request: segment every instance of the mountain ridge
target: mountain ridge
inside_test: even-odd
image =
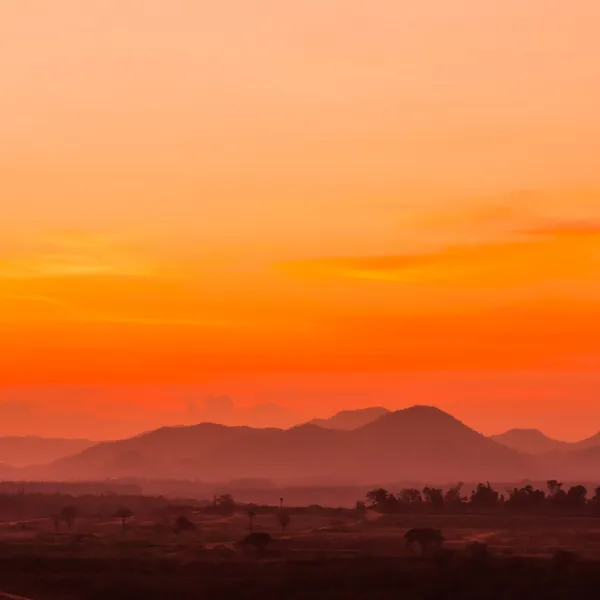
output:
[[[94,445],[98,442],[82,438],[63,438],[32,436],[0,436],[0,463],[10,467],[21,467],[38,464],[43,461],[50,462],[77,452]]]
[[[206,480],[234,479],[247,476],[277,480],[293,477],[304,478],[333,478],[346,481],[366,481],[392,478],[436,480],[451,478],[505,478],[527,472],[528,458],[476,432],[447,413],[434,407],[416,406],[386,414],[354,430],[330,429],[307,423],[288,429],[233,427],[211,424],[162,428],[128,439],[99,444],[30,471],[38,478],[57,477],[67,479],[86,477],[104,478],[134,476],[153,478],[198,478]]]
[[[315,418],[307,422],[321,427],[335,429],[352,430],[373,421],[382,416],[390,412],[389,409],[382,407],[368,407],[366,408],[340,411],[328,418]]]
[[[251,478],[275,480],[336,480],[350,483],[397,480],[420,480],[432,483],[451,480],[514,480],[542,478],[566,478],[575,473],[580,477],[594,477],[600,463],[600,434],[575,443],[553,440],[537,430],[517,429],[495,436],[485,436],[436,406],[417,405],[392,412],[381,407],[356,411],[341,411],[351,415],[350,422],[363,424],[355,428],[325,427],[311,420],[289,428],[262,428],[203,423],[193,425],[160,427],[125,439],[96,443],[76,452],[45,463],[16,469],[9,465],[11,477],[51,480],[111,479],[133,477],[151,479],[197,479],[217,481]],[[548,447],[530,448],[528,452],[510,447],[509,435],[541,441]]]
[[[535,455],[539,455],[549,452],[571,452],[593,447],[600,446],[600,432],[582,440],[574,442],[568,442],[554,439],[548,436],[538,429],[513,428],[501,434],[489,436],[492,439],[509,447],[518,451]]]

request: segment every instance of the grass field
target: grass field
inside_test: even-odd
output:
[[[600,584],[600,519],[556,517],[515,517],[508,515],[425,515],[379,516],[370,512],[365,519],[292,513],[289,527],[281,533],[275,514],[257,514],[253,529],[270,532],[274,540],[265,552],[243,550],[238,543],[251,527],[246,513],[224,518],[192,512],[188,514],[197,530],[177,535],[166,522],[140,518],[131,520],[124,530],[119,519],[78,519],[72,531],[56,530],[52,518],[0,524],[0,590],[28,596],[35,600],[110,600],[142,598],[148,600],[174,598],[184,600],[218,594],[222,598],[238,597],[251,598],[352,598],[357,597],[406,598],[570,598],[566,590]],[[402,535],[411,527],[433,527],[441,529],[446,539],[443,551],[424,555],[406,548]],[[470,546],[475,540],[486,544],[488,551],[484,557],[471,555]],[[568,564],[556,563],[555,554],[567,550],[573,553]]]

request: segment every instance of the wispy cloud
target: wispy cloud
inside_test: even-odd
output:
[[[152,275],[155,269],[142,255],[139,249],[132,248],[124,239],[113,235],[68,232],[48,236],[36,247],[12,256],[7,256],[0,260],[0,279],[68,278],[108,276],[117,277],[136,277]]]
[[[600,280],[600,228],[594,223],[551,223],[523,232],[525,238],[516,240],[481,243],[469,243],[444,247],[439,250],[428,252],[367,257],[349,257],[327,258],[283,263],[278,266],[292,275],[313,278],[371,280],[401,283],[430,284],[461,284],[474,287],[495,287],[534,284],[546,281],[581,280]]]

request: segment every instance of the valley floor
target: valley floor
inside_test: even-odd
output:
[[[178,535],[169,530],[160,529],[150,520],[134,519],[123,532],[119,522],[80,519],[74,532],[54,532],[51,519],[0,524],[0,590],[38,600],[188,600],[202,598],[283,598],[340,599],[344,598],[467,599],[574,598],[600,586],[600,519],[572,518],[514,517],[507,515],[384,516],[372,515],[366,520],[294,514],[288,530],[281,534],[272,515],[256,515],[255,529],[272,533],[273,543],[263,552],[242,550],[237,543],[248,531],[248,515],[237,514],[230,517],[196,516],[196,531]],[[446,539],[443,550],[424,555],[407,550],[402,536],[408,528],[425,526],[441,528]],[[483,556],[474,555],[470,545],[477,540],[488,548]]]

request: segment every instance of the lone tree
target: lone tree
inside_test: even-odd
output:
[[[232,516],[235,512],[236,506],[235,501],[232,495],[228,494],[223,494],[215,498],[214,504],[217,509],[218,513],[224,516]]]
[[[281,528],[282,533],[285,531],[291,520],[289,514],[285,512],[283,508],[284,499],[282,496],[280,499],[280,508],[277,516],[278,522]]]
[[[370,491],[366,495],[367,500],[369,503],[369,507],[381,513],[392,513],[396,511],[398,507],[398,501],[394,495],[387,490],[382,488],[378,488]]]
[[[366,497],[372,507],[376,509],[387,501],[390,495],[387,489],[382,488],[378,488],[370,491],[366,494]]]
[[[133,511],[127,507],[121,507],[115,512],[114,517],[120,519],[122,526],[122,530],[125,531],[128,522],[133,516]]]
[[[266,532],[252,532],[244,538],[241,542],[242,547],[246,549],[254,549],[260,551],[264,551],[268,545],[272,542],[272,538],[270,534]]]
[[[175,533],[177,534],[194,531],[196,530],[196,527],[192,521],[185,516],[181,514],[177,519],[175,523]]]
[[[444,540],[444,538],[440,530],[429,528],[414,528],[406,532],[404,536],[405,541],[408,548],[412,548],[415,544],[419,545],[423,553],[427,552],[432,547],[440,548]]]
[[[78,511],[77,507],[73,506],[66,506],[61,510],[60,514],[60,518],[67,526],[69,530],[72,530],[75,524],[78,515]]]

